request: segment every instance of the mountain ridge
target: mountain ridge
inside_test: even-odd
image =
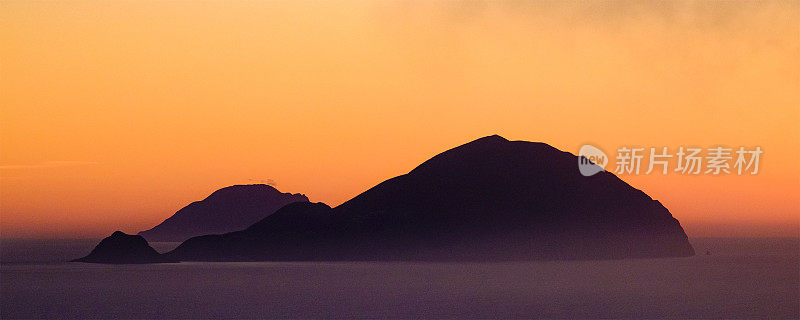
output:
[[[582,176],[577,168],[579,157],[541,142],[511,141],[496,135],[478,139],[437,154],[405,174],[386,180],[333,208],[321,203],[299,202],[289,204],[248,227],[238,231],[190,238],[164,256],[171,260],[188,261],[331,261],[335,260],[364,261],[478,261],[604,259],[683,257],[695,254],[681,225],[662,204],[607,171],[588,177]]]
[[[138,233],[149,241],[183,241],[194,236],[209,234],[225,233],[243,229],[271,214],[285,205],[294,202],[308,202],[308,198],[302,194],[283,193],[272,186],[263,184],[251,184],[247,185],[233,185],[216,190],[201,201],[195,201],[182,208],[162,222],[152,228]]]
[[[249,260],[496,260],[545,259],[590,259],[669,256],[688,256],[694,253],[680,225],[663,205],[610,173],[604,172],[584,178],[577,169],[578,157],[540,142],[510,141],[497,135],[475,140],[436,155],[405,174],[384,181],[330,210],[326,228],[302,236],[298,226],[282,226],[297,231],[280,239],[260,234],[253,228],[216,239],[226,248],[247,247],[249,252],[228,256],[219,251],[211,257],[204,256],[204,245],[182,245],[167,254],[182,260],[234,260],[245,256]],[[263,241],[278,243],[304,249],[302,253],[293,254]],[[310,211],[311,204],[297,204],[284,210]],[[266,218],[258,223],[269,224]]]

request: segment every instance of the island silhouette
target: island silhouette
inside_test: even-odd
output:
[[[148,244],[144,238],[138,235],[129,235],[119,231],[115,231],[112,235],[104,239],[94,248],[90,254],[83,258],[72,260],[74,262],[86,262],[116,264],[132,264],[155,263],[178,262],[160,254]]]
[[[158,225],[150,229],[137,233],[149,241],[168,242],[180,242],[195,236],[210,234],[218,234],[241,230],[266,217],[287,204],[295,202],[309,202],[308,198],[302,194],[282,193],[272,186],[264,184],[254,184],[252,185],[235,185],[217,190],[203,200],[194,202],[181,209]]]
[[[607,171],[588,177],[579,174],[577,156],[540,142],[510,141],[496,134],[476,140],[438,154],[406,174],[387,180],[334,208],[322,203],[296,202],[288,204],[243,230],[226,233],[192,237],[173,250],[162,255],[167,261],[323,261],[340,260],[363,261],[408,261],[417,260],[440,261],[485,261],[642,258],[691,256],[695,253],[681,225],[662,204]],[[105,263],[121,253],[111,252],[107,257],[94,252],[80,261]],[[145,250],[147,243],[137,242],[137,250]]]

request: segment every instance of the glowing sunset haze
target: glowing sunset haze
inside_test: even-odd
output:
[[[595,145],[611,156],[607,170],[613,170],[617,147],[668,147],[673,154],[680,146],[762,148],[758,174],[701,175],[661,174],[620,175],[621,179],[663,203],[691,236],[798,236],[800,217],[800,5],[797,1],[751,2],[601,2],[584,4],[549,2],[413,2],[397,1],[203,2],[95,1],[67,2],[1,1],[0,8],[0,235],[4,238],[99,238],[118,230],[133,233],[153,227],[179,209],[225,186],[273,181],[280,191],[306,194],[310,200],[336,206],[380,182],[406,172],[440,152],[484,136],[498,134],[511,140],[539,141],[576,154],[583,144]]]

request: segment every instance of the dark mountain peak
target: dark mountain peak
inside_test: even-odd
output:
[[[242,199],[246,199],[254,196],[259,197],[275,197],[283,195],[291,195],[301,197],[305,197],[305,195],[301,194],[282,193],[273,186],[264,184],[249,184],[247,185],[236,185],[225,187],[215,191],[204,200],[217,201],[236,201]]]
[[[694,251],[679,223],[663,205],[606,171],[586,178],[580,174],[576,156],[543,143],[507,140],[498,136],[488,136],[438,154],[408,173],[387,180],[334,208],[321,203],[304,202],[288,204],[241,231],[192,237],[164,256],[187,261],[336,260],[477,260],[481,261],[549,259],[610,259],[691,256]],[[200,201],[187,206],[165,222],[209,213],[213,216],[237,216],[230,211],[236,208],[250,208],[252,199],[245,197],[246,201]]]
[[[524,166],[529,167],[541,166],[546,167],[556,165],[569,164],[571,169],[573,164],[568,162],[575,155],[561,151],[545,143],[522,141],[510,141],[498,135],[494,135],[475,140],[443,152],[426,161],[413,170],[409,174],[455,175],[483,173],[496,174],[517,170]]]
[[[89,255],[79,259],[73,260],[73,262],[103,263],[116,264],[153,263],[174,262],[161,255],[149,245],[145,239],[138,235],[129,235],[119,231],[115,231],[112,235],[102,240]]]
[[[474,140],[469,143],[499,143],[510,142],[507,139],[497,134],[492,134],[494,135],[487,136]]]
[[[296,202],[309,202],[308,198],[302,194],[283,193],[270,185],[262,184],[253,184],[249,185],[234,185],[217,190],[203,200],[194,202],[179,210],[172,216],[153,228],[139,233],[150,241],[182,241],[194,236],[209,234],[219,234],[243,229],[271,214],[285,205]]]
[[[539,153],[543,154],[554,153],[565,153],[546,143],[540,142],[522,141],[520,140],[512,141],[498,135],[483,137],[445,151],[440,154],[441,155],[465,154],[487,152],[501,152],[504,156],[508,153],[523,151],[527,153]],[[483,156],[488,156],[484,154]]]
[[[128,237],[132,236],[124,233],[125,232],[119,231],[114,231],[110,237],[110,238],[115,239],[124,237]]]
[[[484,152],[506,147],[512,142],[498,135],[492,135],[490,136],[482,137],[459,146],[448,150],[441,154],[447,154],[463,152]]]
[[[576,156],[540,142],[510,141],[497,135],[478,139],[438,154],[408,173],[387,180],[332,209],[324,205],[307,203],[289,205],[245,230],[217,236],[192,238],[167,255],[184,260],[438,260],[613,259],[652,257],[677,257],[694,255],[694,251],[679,223],[664,206],[607,171],[587,178],[580,174]]]

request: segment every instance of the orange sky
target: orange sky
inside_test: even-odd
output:
[[[306,193],[312,200],[336,205],[383,180],[406,172],[435,154],[478,137],[496,133],[515,140],[543,141],[574,154],[586,142],[613,153],[618,146],[761,146],[764,151],[758,176],[690,177],[676,174],[622,177],[666,205],[692,236],[798,236],[800,215],[800,21],[800,2],[559,2],[445,1],[207,1],[196,3],[170,1],[5,1],[0,2],[0,237],[100,237],[118,229],[130,232],[148,229],[191,201],[199,200],[221,187],[272,178],[281,191]]]

